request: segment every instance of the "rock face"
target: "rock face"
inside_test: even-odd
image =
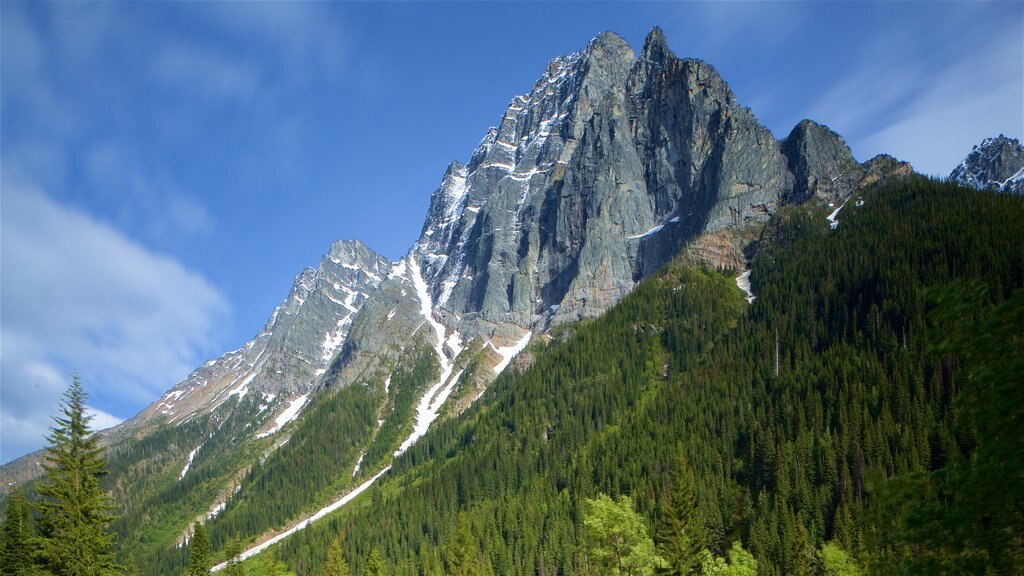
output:
[[[995,138],[987,138],[980,145],[976,145],[960,165],[955,168],[949,176],[950,180],[964,186],[1015,194],[1024,194],[1024,146],[1017,140],[1001,135]]]
[[[270,319],[256,337],[241,348],[204,364],[131,421],[129,427],[165,418],[171,423],[180,423],[197,414],[214,410],[232,396],[242,397],[251,392],[261,393],[266,397],[277,399],[277,406],[284,408],[284,400],[308,394],[345,341],[356,312],[380,284],[391,268],[390,262],[358,241],[340,241],[333,244],[317,269],[307,268],[297,277],[289,295],[274,311]]]
[[[489,130],[466,165],[453,161],[433,195],[422,234],[407,257],[418,261],[439,317],[471,338],[513,334],[600,314],[697,236],[766,221],[780,205],[816,197],[842,199],[872,180],[872,168],[881,177],[909,171],[909,165],[880,161],[858,165],[841,136],[811,121],[801,122],[781,144],[744,108],[712,66],[698,60],[676,58],[659,29],[652,30],[638,58],[616,34],[602,33],[582,51],[552,60],[529,94],[513,98],[496,128]]]
[[[692,258],[720,267],[739,268],[746,264],[746,247],[757,238],[757,229],[782,205],[820,199],[838,202],[877,180],[910,173],[910,166],[883,155],[858,165],[842,138],[824,126],[804,120],[781,143],[742,105],[713,67],[699,60],[676,58],[658,28],[650,32],[638,57],[620,36],[602,32],[581,51],[553,59],[527,94],[513,97],[496,127],[489,129],[467,163],[451,162],[432,196],[421,234],[405,257],[393,264],[357,241],[335,243],[316,269],[306,269],[257,337],[241,348],[203,365],[144,411],[106,436],[112,444],[126,433],[145,434],[147,424],[167,422],[176,426],[204,414],[245,421],[242,442],[276,433],[322,390],[362,384],[380,391],[379,417],[389,414],[402,390],[390,380],[396,368],[427,353],[438,370],[412,392],[419,399],[412,422],[395,422],[385,438],[413,431],[400,450],[423,433],[451,397],[457,409],[466,407],[532,338],[552,325],[599,315],[689,244]],[[198,447],[182,444],[175,473],[184,476]]]

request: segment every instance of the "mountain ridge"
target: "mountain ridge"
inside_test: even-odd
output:
[[[404,257],[392,263],[358,241],[337,241],[317,266],[300,272],[289,294],[250,344],[205,364],[109,437],[111,442],[146,441],[154,429],[171,437],[161,473],[187,483],[216,455],[209,439],[224,422],[234,422],[224,446],[260,463],[217,472],[222,494],[192,511],[206,518],[219,505],[232,523],[240,515],[231,490],[236,484],[247,499],[280,450],[305,423],[305,415],[344,391],[362,403],[365,436],[338,457],[338,468],[351,473],[294,507],[307,513],[324,503],[326,491],[357,487],[387,468],[396,454],[404,454],[437,421],[466,410],[534,337],[556,326],[600,315],[683,250],[714,268],[747,268],[765,224],[785,206],[839,206],[871,185],[912,173],[910,166],[884,154],[859,164],[843,139],[826,126],[805,119],[779,141],[737,99],[713,66],[699,60],[677,58],[657,27],[647,37],[639,56],[617,34],[601,33],[581,51],[552,59],[527,94],[512,98],[496,127],[489,129],[466,163],[450,162],[432,196],[419,237]],[[263,538],[283,529],[269,520],[242,538]],[[200,379],[207,394],[196,397]]]

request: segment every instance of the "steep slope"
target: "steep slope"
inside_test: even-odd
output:
[[[980,145],[976,145],[963,161],[951,173],[948,179],[961,185],[982,190],[994,190],[1005,193],[1024,194],[1024,146],[1018,141],[1001,135],[995,138],[986,138]]]
[[[251,391],[273,400],[285,410],[283,401],[306,397],[344,342],[357,310],[377,288],[390,269],[391,263],[358,241],[339,241],[334,244],[317,269],[307,268],[297,278],[290,293],[257,336],[240,349],[226,354],[217,360],[207,362],[130,422],[128,426],[139,426],[164,418],[173,424],[216,409],[230,396],[236,395],[242,398]]]
[[[496,127],[489,130],[467,163],[452,162],[432,196],[421,234],[406,256],[393,265],[358,242],[336,243],[317,270],[306,270],[253,342],[201,367],[137,417],[109,434],[114,472],[109,479],[124,507],[119,529],[155,574],[181,567],[182,550],[167,551],[169,532],[179,544],[191,519],[209,517],[213,542],[220,548],[230,538],[252,544],[304,524],[316,511],[405,457],[434,422],[469,408],[531,339],[562,324],[601,315],[686,246],[702,246],[695,258],[729,268],[745,268],[761,227],[786,204],[844,204],[851,195],[880,180],[910,173],[910,166],[883,155],[859,165],[841,137],[824,127],[805,120],[781,143],[744,108],[712,66],[699,60],[676,58],[659,29],[651,31],[638,58],[616,34],[602,32],[581,51],[552,60],[528,94],[513,98]],[[161,517],[154,507],[175,508]]]
[[[691,241],[714,234],[728,246],[743,244],[736,237],[750,238],[749,227],[762,225],[781,205],[817,198],[840,204],[854,192],[887,177],[910,174],[910,166],[885,156],[857,164],[842,138],[823,126],[803,121],[784,142],[778,142],[735,97],[713,67],[701,61],[675,58],[659,28],[649,34],[639,58],[615,33],[601,33],[582,51],[553,59],[528,94],[513,98],[496,128],[489,130],[467,164],[451,162],[433,196],[421,234],[380,298],[361,311],[366,329],[355,330],[338,363],[334,386],[387,373],[374,367],[383,353],[392,364],[407,337],[426,314],[464,342],[476,341],[474,351],[488,351],[487,365],[495,366],[505,358],[489,352],[508,348],[553,325],[599,315]],[[746,265],[741,246],[735,246],[727,262]],[[403,305],[401,295],[412,293],[422,306]],[[412,290],[414,268],[427,291]],[[478,374],[476,389],[487,384]]]
[[[400,575],[442,572],[456,553],[476,558],[481,575],[585,573],[588,547],[579,530],[585,501],[599,493],[631,495],[651,526],[662,514],[668,475],[676,456],[684,456],[695,471],[695,493],[716,553],[738,538],[757,556],[760,574],[811,573],[815,549],[831,539],[862,560],[872,557],[882,565],[904,553],[869,521],[882,479],[937,470],[970,454],[974,444],[956,422],[958,397],[968,385],[962,371],[966,359],[953,349],[934,353],[943,340],[969,330],[961,321],[936,314],[935,290],[966,285],[986,287],[978,316],[989,314],[1024,291],[1024,204],[1017,198],[979,193],[916,178],[863,192],[843,210],[841,226],[831,227],[825,208],[788,207],[769,225],[763,249],[753,264],[753,304],[747,304],[729,276],[670,263],[595,322],[561,328],[528,350],[533,359],[524,371],[503,374],[473,408],[440,426],[396,462],[377,495],[286,541],[277,553],[293,569],[318,570],[327,547],[339,533],[354,573],[362,573],[371,550],[378,548],[388,560],[389,573]],[[984,541],[993,523],[1012,528],[1017,518],[976,515],[964,527]],[[460,528],[470,535],[455,544]],[[1004,407],[1019,415],[1019,404]]]

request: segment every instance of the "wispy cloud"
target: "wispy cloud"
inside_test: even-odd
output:
[[[119,228],[137,236],[165,245],[180,236],[190,237],[207,236],[213,231],[213,220],[203,202],[191,195],[179,190],[169,177],[163,174],[155,174],[131,153],[113,144],[95,146],[86,153],[85,165],[98,198],[108,201],[117,206],[116,223]]]
[[[43,446],[43,436],[73,371],[79,372],[91,397],[96,426],[106,426],[133,414],[108,414],[109,407],[143,406],[186,375],[220,343],[222,323],[228,316],[228,305],[220,292],[202,277],[168,257],[151,252],[114,229],[76,210],[58,204],[39,189],[4,177],[0,236],[2,343],[0,350],[0,375],[2,387],[0,462]]]
[[[908,21],[904,35],[888,35],[868,40],[861,46],[860,65],[847,73],[816,102],[810,117],[826,123],[845,136],[859,159],[863,160],[880,153],[889,153],[909,162],[920,172],[945,176],[969,152],[971,144],[1000,133],[1020,137],[1024,131],[1024,72],[1024,39],[1020,21],[1004,21],[992,26],[963,26],[955,55],[915,53],[915,34],[942,34]],[[961,21],[970,23],[972,6],[965,6]]]

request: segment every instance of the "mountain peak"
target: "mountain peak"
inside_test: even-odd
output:
[[[634,54],[627,41],[617,34],[608,30],[599,34],[589,42],[586,51],[590,58],[596,58],[601,59],[608,58],[618,60],[631,60],[635,58]]]
[[[1024,148],[1018,140],[1001,134],[997,137],[984,139],[979,145],[975,145],[965,159],[951,173],[948,179],[961,185],[973,188],[1019,194],[1024,194]]]
[[[663,32],[659,27],[655,26],[646,37],[641,54],[641,59],[652,63],[661,64],[676,57],[669,47],[667,40]]]

